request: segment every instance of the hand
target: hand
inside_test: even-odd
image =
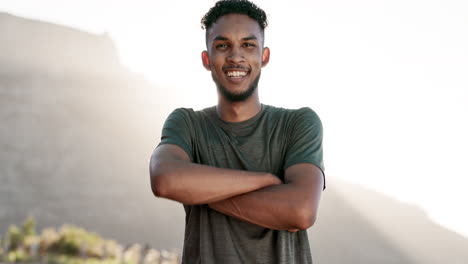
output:
[[[270,177],[271,181],[272,179],[272,185],[277,185],[282,184],[282,182],[280,178],[270,173],[267,173],[267,176]]]

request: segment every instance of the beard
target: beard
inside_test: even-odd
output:
[[[212,75],[213,80],[215,83],[219,92],[229,101],[232,102],[241,102],[247,100],[255,91],[257,89],[260,77],[260,71],[258,75],[254,80],[251,84],[250,84],[248,89],[242,92],[238,93],[234,93],[230,91],[218,81],[214,75]]]

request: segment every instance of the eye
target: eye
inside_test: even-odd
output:
[[[256,45],[252,43],[244,43],[243,46],[245,47],[249,47],[247,48],[251,47],[255,47]]]
[[[229,47],[229,45],[225,43],[220,43],[222,44],[218,44],[214,47],[217,49],[225,49]]]

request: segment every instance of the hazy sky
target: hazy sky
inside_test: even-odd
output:
[[[468,2],[464,0],[359,0],[353,1],[334,0],[330,1],[281,1],[256,1],[269,15],[270,25],[266,32],[266,45],[272,49],[271,61],[262,73],[260,92],[263,103],[287,107],[310,106],[321,116],[325,133],[325,160],[327,177],[344,179],[385,193],[402,201],[416,204],[425,209],[434,220],[463,234],[468,238],[468,211],[465,204],[468,200],[468,45]],[[200,54],[204,47],[204,34],[198,22],[214,1],[114,1],[83,0],[79,1],[51,1],[2,0],[0,4],[1,11],[71,26],[95,33],[108,32],[115,41],[123,63],[134,71],[143,73],[157,85],[181,92],[180,101],[169,103],[174,107],[185,106],[199,109],[216,103],[215,90],[209,73],[201,67]]]

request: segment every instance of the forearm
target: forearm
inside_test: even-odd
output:
[[[179,160],[167,160],[163,161],[157,160],[151,161],[150,168],[151,180],[153,191],[155,195],[177,201],[186,204],[204,204],[218,201],[242,194],[250,192],[269,186],[282,183],[278,178],[268,173],[256,172],[218,168],[188,162]]]
[[[317,189],[315,193],[310,190],[298,190],[298,187],[291,184],[282,184],[264,188],[256,191],[241,195],[217,202],[208,204],[210,207],[224,214],[267,228],[279,230],[287,230],[294,231],[306,229],[314,223],[321,191]]]

